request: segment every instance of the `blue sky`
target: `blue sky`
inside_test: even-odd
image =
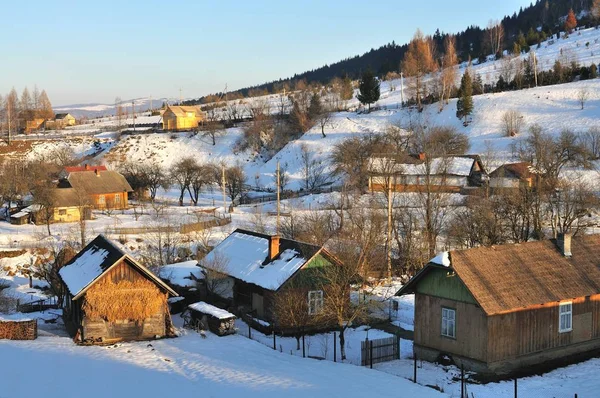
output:
[[[472,24],[485,26],[490,18],[498,19],[527,5],[532,1],[506,0],[429,0],[413,1],[385,0],[373,1],[335,0],[316,0],[278,1],[272,0],[232,1],[181,0],[177,2],[145,0],[98,1],[76,0],[31,0],[3,4],[0,33],[3,58],[0,64],[0,93],[5,94],[14,86],[19,93],[27,86],[45,88],[54,106],[79,103],[111,103],[117,95],[125,99],[148,96],[159,97],[178,97],[180,87],[184,97],[196,97],[223,89],[226,83],[233,89],[285,77],[362,53],[394,40],[400,44],[409,41],[417,27],[431,35],[437,27],[446,32],[459,31]]]

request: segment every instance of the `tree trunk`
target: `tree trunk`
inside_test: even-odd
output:
[[[341,359],[342,361],[346,360],[345,343],[345,337],[344,333],[345,329],[344,328],[340,328],[339,335],[340,349]]]
[[[298,334],[296,337],[297,345],[297,346],[296,350],[300,350],[301,346],[300,348],[300,337]]]
[[[324,139],[326,136],[326,134],[324,132],[324,125],[321,125],[322,135]]]
[[[181,189],[180,193],[179,202],[179,206],[183,206],[183,202],[185,193],[185,188],[184,188],[182,189]]]

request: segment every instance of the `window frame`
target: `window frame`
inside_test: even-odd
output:
[[[324,300],[323,295],[323,290],[310,290],[307,295],[308,299],[308,314],[312,316],[317,315],[323,311]]]
[[[98,198],[98,204],[101,205],[106,205],[106,199],[105,195],[99,195]]]
[[[456,339],[456,308],[442,307],[441,316],[441,336],[452,339]],[[453,323],[452,324],[452,334],[449,334],[449,322]],[[454,317],[450,318],[445,314],[449,314],[452,313]],[[445,324],[446,322],[446,328]]]
[[[121,195],[120,193],[116,193],[114,196],[114,199],[115,205],[120,205],[121,203]]]
[[[567,302],[561,302],[559,305],[559,318],[558,320],[559,324],[559,333],[567,333],[573,331],[573,304],[571,300]],[[567,316],[568,322],[568,326],[563,329],[563,316]],[[565,311],[562,310],[565,308],[568,307],[569,309]]]

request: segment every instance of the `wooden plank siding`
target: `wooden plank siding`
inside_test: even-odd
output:
[[[486,316],[480,308],[473,304],[415,293],[415,310],[414,341],[415,345],[428,347],[445,353],[463,356],[483,362],[487,362],[487,347],[488,343],[487,322]],[[442,308],[456,309],[456,338],[451,338],[441,335]]]
[[[595,296],[580,298],[572,300],[573,318],[573,330],[565,333],[559,333],[559,303],[550,303],[531,309],[488,317],[488,323],[489,335],[495,337],[488,340],[488,362],[504,361],[553,349],[562,349],[565,354],[570,354],[569,346],[597,339],[600,347],[600,294]]]
[[[96,209],[103,210],[108,208],[116,210],[127,209],[128,207],[128,192],[116,192],[114,193],[100,194],[96,194],[90,195],[92,206]],[[116,195],[120,195],[120,200],[116,200]]]

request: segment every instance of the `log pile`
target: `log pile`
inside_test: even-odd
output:
[[[0,339],[19,340],[35,340],[37,337],[37,320],[33,319],[34,320],[0,320]]]

